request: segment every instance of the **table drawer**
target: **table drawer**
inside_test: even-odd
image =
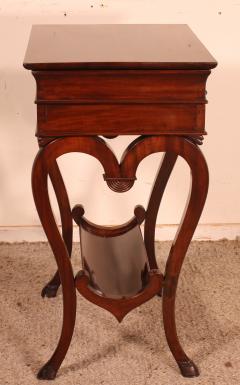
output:
[[[38,107],[38,124],[37,135],[42,136],[61,136],[77,134],[82,135],[111,135],[132,134],[136,135],[147,134],[180,134],[184,135],[195,134],[204,134],[205,104],[78,104],[74,105],[66,104],[52,104],[46,105],[40,104]]]
[[[84,70],[80,71],[34,71],[33,74],[37,83],[37,94],[36,103],[50,102],[83,103],[136,102],[165,102],[186,103],[190,102],[197,103],[206,103],[205,92],[206,80],[211,71],[207,70],[109,70]]]

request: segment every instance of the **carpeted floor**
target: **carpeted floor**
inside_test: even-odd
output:
[[[177,304],[177,322],[180,339],[187,353],[198,365],[201,372],[200,377],[193,379],[185,379],[180,376],[178,369],[169,351],[165,338],[162,324],[161,299],[157,297],[130,313],[120,325],[109,313],[91,304],[78,295],[77,323],[71,346],[55,381],[56,385],[168,385],[240,385],[240,241],[223,241],[214,242],[193,242],[186,257],[179,285]],[[36,371],[50,356],[57,343],[61,326],[62,302],[61,291],[55,299],[42,299],[40,295],[41,289],[55,268],[54,260],[47,244],[43,243],[0,244],[0,385],[23,385],[40,384],[35,378]],[[160,268],[163,264],[170,245],[169,241],[157,245],[157,249]],[[74,246],[73,262],[75,271],[79,270],[78,246]]]

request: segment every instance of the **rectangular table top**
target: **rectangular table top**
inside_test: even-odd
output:
[[[33,70],[112,69],[210,69],[216,66],[217,62],[187,25],[183,24],[111,24],[83,25],[33,25],[23,67]]]

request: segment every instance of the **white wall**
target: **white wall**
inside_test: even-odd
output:
[[[32,160],[38,148],[34,136],[36,121],[36,109],[33,103],[35,92],[35,82],[30,72],[23,69],[22,64],[29,35],[32,24],[75,23],[187,23],[220,63],[208,80],[208,99],[206,127],[209,134],[205,139],[202,149],[206,156],[210,170],[210,190],[206,206],[201,219],[202,224],[240,224],[240,199],[239,150],[240,132],[239,127],[240,51],[239,47],[240,27],[240,1],[218,0],[204,1],[184,0],[180,1],[140,0],[65,1],[53,0],[0,0],[0,161],[0,225],[5,227],[12,226],[31,226],[39,224],[31,193],[30,179]],[[80,203],[85,204],[87,217],[95,222],[114,224],[123,222],[131,217],[134,205],[138,203],[146,204],[152,181],[160,159],[160,155],[154,155],[143,161],[138,171],[139,181],[129,193],[117,194],[110,191],[102,180],[102,171],[98,163],[85,155],[70,155],[69,159],[61,162],[73,204]],[[169,184],[158,220],[159,224],[173,224],[179,221],[188,191],[189,172],[183,161],[180,160]],[[119,156],[129,141],[129,137],[116,138],[111,142]]]

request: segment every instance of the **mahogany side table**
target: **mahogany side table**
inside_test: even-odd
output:
[[[23,67],[31,70],[37,85],[36,103],[37,107],[37,137],[40,149],[33,164],[32,181],[33,195],[39,216],[56,260],[58,271],[43,289],[42,296],[54,297],[61,283],[63,294],[63,324],[59,342],[52,356],[38,373],[38,379],[54,379],[69,347],[74,328],[76,312],[76,289],[91,302],[111,312],[120,323],[129,311],[157,295],[162,296],[164,328],[168,344],[183,376],[192,377],[199,375],[197,367],[185,353],[178,339],[175,321],[175,301],[178,279],[185,255],[203,209],[208,189],[208,167],[200,149],[205,131],[206,80],[217,63],[187,25],[35,25],[32,29]],[[136,171],[139,164],[147,155],[159,152],[164,153],[152,190],[146,210],[141,206],[136,206],[132,220],[119,226],[102,226],[89,222],[84,215],[84,208],[80,205],[71,208],[66,189],[57,162],[58,157],[69,152],[82,152],[95,157],[102,165],[104,172],[104,180],[112,191],[122,193],[129,190],[136,181]],[[168,257],[164,274],[158,270],[154,247],[154,236],[157,214],[165,187],[179,155],[189,164],[192,177],[191,189],[183,217]],[[71,265],[73,218],[80,228],[82,270],[74,277]],[[119,162],[104,138],[112,138],[119,135],[139,135],[128,146]],[[50,204],[47,181],[49,175],[57,198],[61,216],[62,236],[58,229]],[[144,221],[144,237],[141,232],[140,225]]]

